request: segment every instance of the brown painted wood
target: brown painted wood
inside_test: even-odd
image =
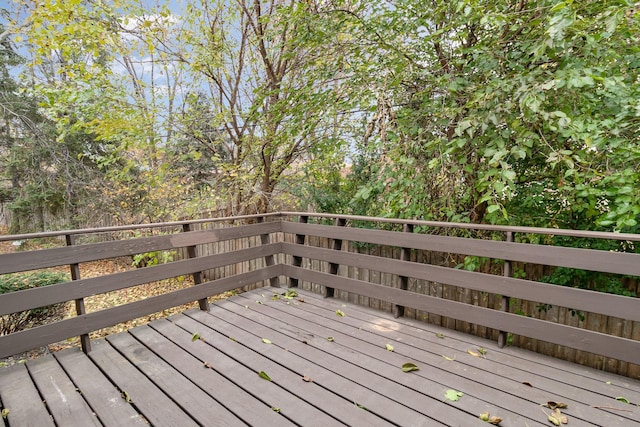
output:
[[[329,226],[283,222],[282,231],[286,233],[306,234],[390,246],[406,247],[417,249],[478,256],[554,266],[563,266],[588,270],[640,276],[640,254],[602,251],[586,249],[515,243],[454,237],[412,234],[368,229],[358,229],[354,228],[338,229]]]
[[[570,404],[563,412],[569,417],[569,425],[586,426],[629,427],[640,426],[640,381],[572,364],[517,348],[498,348],[495,342],[405,318],[394,319],[392,314],[358,306],[337,298],[327,298],[299,289],[299,296],[293,300],[271,299],[272,295],[283,293],[282,289],[269,287],[238,295],[212,305],[210,313],[195,309],[108,338],[117,348],[105,340],[96,340],[88,357],[76,349],[54,354],[61,366],[53,365],[55,373],[61,367],[79,390],[78,394],[100,417],[96,399],[106,406],[115,397],[122,408],[148,416],[150,425],[163,426],[197,425],[192,416],[202,417],[208,410],[199,408],[196,415],[185,409],[190,405],[219,405],[215,417],[243,420],[242,425],[264,426],[289,425],[312,426],[411,426],[415,425],[488,426],[477,417],[484,409],[504,418],[503,427],[549,425],[539,405],[550,399]],[[0,370],[0,397],[4,402],[5,384],[26,384],[35,394],[21,405],[48,413],[23,364]],[[456,403],[444,400],[444,391],[450,388],[466,393]],[[399,367],[408,360],[419,365],[420,371],[404,374]],[[486,358],[470,356],[466,351],[486,348]],[[274,380],[266,382],[256,374],[262,369]],[[122,389],[133,401],[127,404],[119,394]],[[616,396],[629,398],[631,405],[616,401]],[[11,377],[14,368],[23,370],[20,377]],[[199,332],[202,339],[192,341],[193,332]],[[395,346],[392,353],[384,348],[388,342]],[[347,316],[335,316],[336,309],[342,310]],[[93,392],[85,387],[89,383],[96,383]],[[280,414],[270,410],[272,405],[281,408]],[[354,405],[354,401],[366,407],[366,411]],[[301,381],[306,374],[313,382]],[[273,343],[265,344],[261,338],[268,338]],[[435,333],[445,333],[445,338],[438,338]],[[441,356],[456,357],[454,362]],[[46,370],[37,375],[47,378]],[[11,426],[28,424],[15,421]]]
[[[502,364],[494,360],[494,343],[486,342],[482,347],[487,349],[488,357],[474,357],[466,353],[466,349],[477,351],[478,345],[470,346],[462,342],[450,347],[443,345],[448,339],[439,339],[429,333],[430,341],[424,340],[426,330],[414,335],[406,334],[401,325],[377,313],[369,318],[361,315],[358,308],[350,304],[342,308],[348,315],[328,322],[335,314],[327,304],[305,295],[306,304],[293,306],[271,301],[254,309],[269,316],[263,323],[272,324],[279,322],[296,325],[307,333],[314,335],[331,332],[339,346],[328,345],[322,340],[314,340],[312,345],[317,344],[326,348],[333,349],[345,347],[344,351],[338,350],[341,358],[349,359],[357,355],[361,364],[381,375],[397,380],[397,366],[407,359],[419,361],[421,369],[415,374],[437,383],[423,389],[434,391],[434,397],[438,397],[437,390],[444,386],[465,392],[465,407],[472,411],[483,412],[488,404],[492,413],[500,413],[506,424],[517,425],[535,424],[539,418],[539,403],[558,399],[569,404],[568,412],[573,420],[590,424],[625,427],[629,422],[628,413],[608,414],[593,408],[602,402],[602,394],[581,389],[581,382],[577,381],[570,386],[566,386],[567,376],[563,371],[556,369],[551,379],[536,374],[521,372],[517,365]],[[528,378],[537,385],[523,394],[524,386],[521,378]],[[386,343],[394,344],[394,351],[391,355],[384,347]],[[603,382],[595,389],[603,393],[608,386]],[[234,312],[248,316],[244,311],[231,308]],[[442,354],[455,359],[454,363],[443,358]],[[243,304],[237,298],[228,303]],[[387,368],[381,361],[391,364],[392,369]],[[242,295],[250,300],[251,295]],[[336,306],[342,303],[336,300]]]
[[[481,307],[414,293],[379,285],[289,266],[283,266],[285,275],[317,283],[331,282],[332,286],[348,291],[386,300],[390,302],[489,327],[543,340],[549,342],[587,351],[635,363],[640,363],[640,342],[577,328]]]
[[[198,425],[192,418],[160,389],[133,365],[128,362],[126,358],[119,353],[105,340],[94,341],[92,352],[88,355],[111,381],[116,384],[123,394],[144,416],[152,425],[177,427]]]
[[[8,368],[0,369],[0,397],[3,407],[10,410],[7,419],[8,423],[12,426],[37,427],[54,427],[54,423],[49,413],[29,375],[24,364],[17,364]]]
[[[535,416],[521,417],[527,410],[520,410],[518,414],[505,408],[509,405],[514,408],[530,403],[490,387],[470,382],[463,376],[445,375],[438,366],[427,368],[423,356],[409,357],[400,353],[386,350],[385,345],[391,343],[387,340],[379,340],[376,344],[370,345],[362,341],[363,329],[354,328],[350,330],[340,327],[340,320],[333,311],[326,311],[325,315],[295,316],[296,312],[306,312],[307,306],[286,305],[281,301],[269,302],[256,307],[249,311],[241,309],[242,301],[236,300],[234,306],[231,301],[218,304],[222,307],[238,315],[249,318],[259,324],[267,324],[293,340],[301,341],[305,336],[306,345],[328,354],[324,359],[335,357],[365,369],[392,382],[401,384],[405,389],[394,384],[385,386],[385,394],[403,396],[401,402],[426,414],[438,413],[442,420],[457,425],[467,425],[472,422],[468,413],[499,412],[506,423],[514,425],[538,425]],[[453,407],[442,404],[444,391],[450,388],[465,392],[465,411],[461,411]],[[421,367],[420,371],[407,375],[399,369],[406,361],[412,361]],[[347,377],[353,379],[366,387],[369,380],[351,375]],[[296,325],[296,330],[284,327],[284,325]],[[333,342],[326,341],[327,334],[334,338]],[[284,345],[291,351],[292,345],[287,341]],[[400,342],[390,341],[396,347],[401,346]],[[533,407],[537,416],[538,409],[534,403]],[[413,397],[407,395],[414,392]]]
[[[429,399],[418,390],[402,386],[397,383],[378,376],[359,364],[350,363],[308,344],[310,341],[321,340],[328,342],[326,337],[305,333],[292,325],[286,326],[289,330],[298,335],[298,339],[293,339],[281,332],[264,326],[267,322],[248,322],[237,314],[226,310],[215,309],[204,316],[197,312],[189,315],[202,322],[206,322],[224,334],[228,334],[261,354],[271,354],[291,369],[296,370],[300,376],[309,376],[316,384],[340,394],[348,401],[354,401],[366,407],[368,411],[393,423],[404,426],[415,425],[429,426],[439,424],[449,415],[455,419],[459,414],[465,422],[461,424],[454,421],[454,425],[483,425],[476,415],[460,414],[454,410],[447,410],[447,405],[441,400]],[[261,337],[268,337],[274,344],[266,346],[261,342]],[[215,304],[224,309],[225,302]],[[405,375],[399,368],[397,375]]]
[[[280,244],[276,243],[265,246],[260,246],[229,253],[178,261],[170,263],[112,274],[95,278],[91,278],[9,293],[0,295],[0,315],[77,299],[151,282],[193,273],[209,268],[213,268],[239,262],[262,257],[281,252]]]
[[[246,391],[223,376],[224,372],[217,372],[219,358],[213,357],[202,360],[185,351],[186,348],[196,346],[187,332],[165,321],[160,323],[173,327],[167,337],[147,325],[130,330],[129,333],[169,364],[181,373],[190,381],[209,395],[237,417],[250,425],[267,427],[294,426],[292,422],[288,421],[285,417],[272,410],[270,406],[257,400],[250,392]],[[180,341],[185,345],[185,350],[171,340],[174,339]],[[203,366],[209,360],[216,361],[210,363],[209,367]]]
[[[49,354],[27,362],[27,366],[29,373],[37,387],[42,398],[45,402],[57,425],[62,426],[76,427],[94,426],[98,427],[102,425],[93,411],[85,401],[73,383],[53,356]]]
[[[218,427],[241,426],[247,425],[192,382],[138,341],[129,334],[118,334],[107,337],[107,341],[135,366],[150,380],[184,411],[199,424]]]
[[[77,336],[138,317],[180,305],[240,287],[244,285],[268,279],[281,273],[281,264],[259,270],[208,282],[192,287],[153,297],[116,307],[95,312],[18,332],[0,337],[0,358],[66,339],[70,337]]]
[[[640,299],[586,290],[541,283],[532,281],[425,264],[416,263],[349,252],[336,253],[330,250],[308,246],[301,246],[283,243],[284,253],[327,261],[341,260],[342,263],[358,267],[442,283],[495,294],[555,305],[568,306],[573,309],[610,315],[640,322]]]
[[[210,363],[213,369],[230,381],[253,395],[253,400],[243,404],[264,405],[281,409],[279,415],[299,425],[326,425],[337,426],[343,424],[325,412],[330,412],[334,409],[330,404],[336,402],[330,398],[310,401],[306,395],[319,387],[315,385],[304,384],[299,375],[294,375],[276,361],[259,355],[244,346],[241,340],[233,335],[221,335],[208,325],[183,315],[171,317],[170,321],[153,322],[150,326],[180,345],[183,349],[204,362]],[[267,381],[259,377],[260,370],[269,374],[273,381]],[[201,336],[202,340],[191,342],[191,335],[197,331]],[[326,397],[332,393],[320,390],[321,396]],[[317,402],[326,402],[326,405],[318,405]],[[331,406],[330,410],[324,409]]]
[[[103,426],[110,427],[135,426],[148,426],[147,422],[132,406],[123,399],[119,390],[103,376],[101,372],[87,356],[76,348],[73,348],[53,353],[58,362],[63,368],[82,396],[97,415]]]
[[[93,261],[97,260],[190,246],[252,236],[260,234],[280,231],[280,222],[275,221],[236,227],[197,231],[193,232],[101,243],[5,254],[0,257],[0,274],[10,273]]]

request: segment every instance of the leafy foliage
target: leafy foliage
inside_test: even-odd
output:
[[[59,272],[49,271],[39,271],[31,273],[20,273],[4,275],[0,276],[0,294],[25,290],[65,282],[69,280],[67,275]],[[8,334],[22,330],[28,327],[40,324],[46,321],[52,317],[58,316],[64,307],[63,303],[50,306],[37,308],[31,310],[4,315],[0,316],[0,335]]]

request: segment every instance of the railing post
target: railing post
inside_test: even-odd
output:
[[[188,258],[196,258],[197,256],[196,249],[196,245],[191,245],[186,248],[187,252]],[[192,275],[194,281],[194,285],[198,285],[203,282],[202,277],[202,272],[198,271],[199,272],[193,272]],[[199,308],[204,311],[209,311],[209,304],[207,298],[202,299],[198,300]],[[191,232],[191,224],[187,223],[182,225],[183,232]]]
[[[405,307],[403,306],[394,304],[392,307],[392,312],[395,318],[398,318],[403,316],[405,312]],[[408,281],[410,279],[406,276],[398,276],[398,288],[402,290],[408,290]],[[411,248],[402,247],[400,255],[400,261],[409,261],[411,254]],[[414,229],[413,224],[404,224],[403,228],[403,232],[413,233]]]
[[[270,242],[270,235],[267,233],[260,235],[261,243],[263,245],[268,245]],[[275,264],[273,255],[267,255],[263,258],[265,258],[265,263],[267,267],[272,266]],[[272,277],[268,280],[270,280],[270,286],[275,287],[280,287],[279,284],[278,277]],[[262,224],[265,220],[265,217],[259,217],[257,221]]]
[[[81,349],[85,353],[91,352],[91,347],[90,338],[88,334],[84,334],[80,336]],[[75,300],[76,315],[79,316],[86,314],[86,311],[84,302],[84,298],[80,298]],[[80,280],[80,272],[78,263],[70,264],[71,277],[73,281]],[[65,235],[66,246],[74,246],[74,236],[70,234]]]
[[[327,286],[324,286],[323,289],[322,294],[324,298],[333,297],[335,293],[335,288]],[[342,239],[333,239],[332,249],[335,251],[342,251]],[[329,263],[329,273],[333,275],[337,275],[339,268],[339,263]],[[346,219],[342,218],[335,219],[335,226],[342,227],[346,225]]]
[[[300,245],[304,245],[305,241],[306,235],[296,234],[295,237],[295,243]],[[295,267],[302,267],[302,257],[298,256],[293,256],[292,265]],[[296,278],[291,278],[290,276],[288,286],[290,288],[297,288],[300,281]],[[308,223],[308,216],[303,216],[299,217],[299,222],[304,224]]]
[[[508,332],[504,331],[500,331],[498,335],[498,347],[503,348],[507,344],[508,336]],[[503,276],[508,277],[512,277],[512,264],[510,260],[504,260]],[[501,311],[505,312],[509,312],[510,297],[503,295],[501,299]],[[514,242],[514,237],[513,232],[507,230],[506,235],[506,242]]]

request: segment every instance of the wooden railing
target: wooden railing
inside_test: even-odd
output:
[[[640,365],[640,299],[554,285],[511,277],[511,263],[530,263],[588,270],[621,275],[640,276],[640,254],[542,245],[515,242],[513,237],[519,233],[640,242],[638,235],[536,228],[444,223],[308,213],[286,212],[242,218],[255,223],[230,228],[190,231],[188,224],[231,220],[230,218],[170,224],[182,227],[182,232],[167,235],[0,255],[0,274],[67,265],[73,270],[78,264],[95,260],[184,247],[189,258],[162,265],[128,271],[91,279],[77,278],[70,282],[24,291],[0,295],[0,315],[67,301],[76,301],[78,316],[0,337],[0,357],[59,341],[74,336],[85,336],[92,331],[137,317],[189,302],[200,301],[200,309],[207,309],[206,297],[253,283],[268,281],[272,285],[286,283],[318,291],[327,296],[343,297],[347,293],[387,302],[388,310],[400,317],[406,310],[421,311],[494,329],[499,345],[504,346],[510,333],[600,355],[634,365]],[[520,299],[623,319],[630,333],[626,337],[513,313],[510,309],[509,299]],[[83,313],[79,303],[88,296],[187,274],[194,275],[195,286],[92,313]],[[499,260],[504,269],[502,274],[491,274],[417,262],[410,257],[413,250],[484,257]],[[418,280],[458,287],[496,296],[500,302],[497,309],[416,292],[408,283]],[[257,236],[261,245],[199,257],[196,248],[209,243]],[[258,269],[208,281],[199,276],[200,271],[256,259],[263,261]],[[415,233],[415,227],[434,229],[465,228],[493,233],[493,240]],[[396,258],[357,253],[349,242],[372,246],[398,248]],[[355,277],[351,272],[364,270],[394,277],[393,283],[381,284]],[[399,231],[353,227],[357,223],[368,227],[385,224]],[[86,234],[96,230],[75,230],[51,235]],[[312,238],[326,239],[324,247],[310,245]],[[83,344],[87,352],[90,344],[87,339]],[[31,236],[9,236],[12,240]],[[495,235],[504,235],[503,240],[495,240]]]

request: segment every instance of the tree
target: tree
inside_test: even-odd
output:
[[[505,222],[592,228],[597,224],[619,228],[634,226],[640,213],[638,177],[638,11],[634,4],[621,2],[558,2],[498,1],[421,2],[408,0],[364,6],[345,14],[364,39],[352,52],[358,73],[352,77],[364,82],[378,94],[377,106],[363,104],[363,109],[374,108],[361,150],[362,155],[381,159],[367,167],[376,179],[362,185],[353,200],[371,213],[473,222]],[[527,202],[549,207],[538,219],[527,216]]]
[[[273,0],[267,2],[238,0],[230,2],[204,2],[189,9],[189,20],[193,25],[191,32],[185,34],[184,42],[188,49],[175,53],[188,66],[207,91],[207,95],[192,95],[185,113],[186,132],[217,165],[217,181],[225,184],[229,213],[265,212],[271,207],[279,190],[285,190],[281,184],[304,168],[317,169],[318,165],[340,162],[339,158],[332,155],[343,142],[338,137],[335,115],[346,107],[346,94],[337,95],[332,84],[337,74],[325,71],[334,69],[329,50],[324,52],[310,49],[317,46],[317,41],[307,39],[309,14],[317,13],[309,4],[295,1]],[[193,125],[193,117],[201,117],[200,126]],[[210,104],[207,110],[202,109],[202,103]]]

